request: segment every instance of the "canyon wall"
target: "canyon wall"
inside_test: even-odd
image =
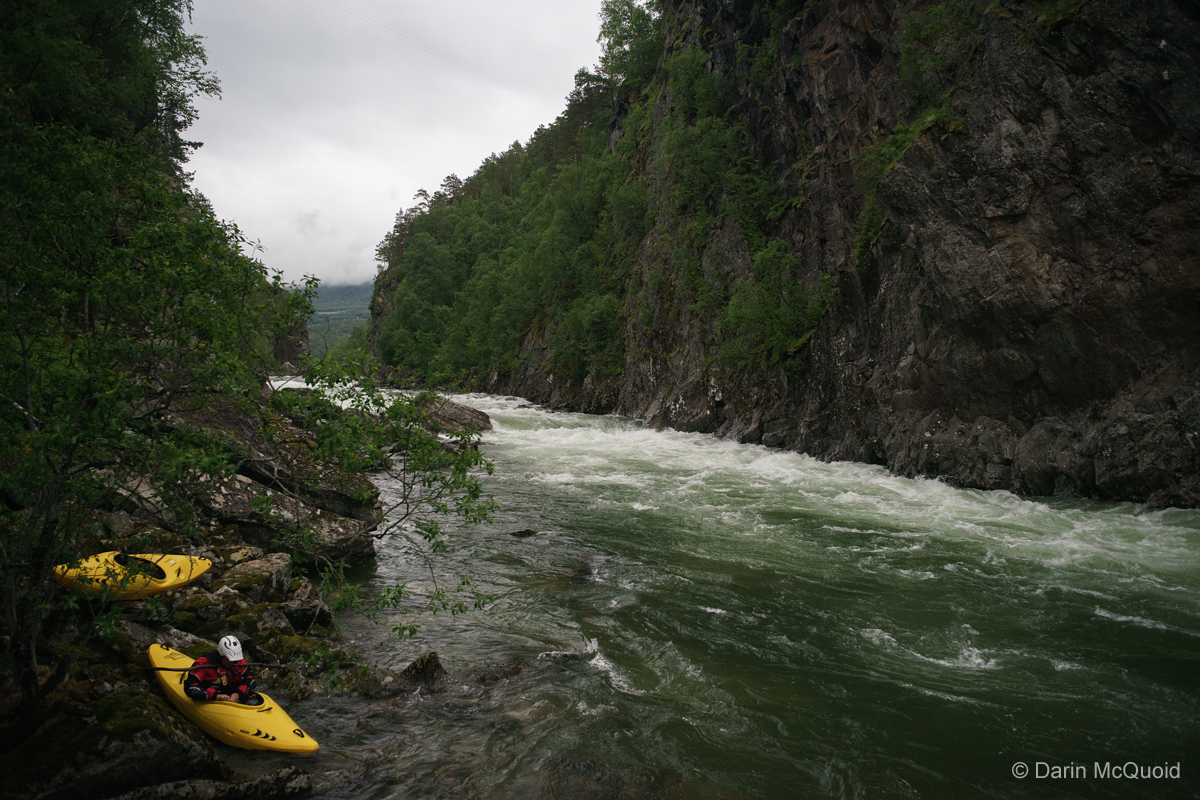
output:
[[[481,377],[478,388],[529,397],[557,407],[634,415],[654,424],[801,451],[822,459],[879,463],[902,475],[938,477],[963,487],[1192,507],[1200,502],[1200,98],[1200,7],[1195,2],[1065,2],[1054,8],[1003,0],[932,42],[903,38],[929,5],[875,0],[811,0],[779,30],[774,5],[741,0],[673,1],[663,11],[667,59],[682,47],[702,48],[712,69],[734,78],[755,156],[775,170],[791,201],[778,229],[799,257],[803,281],[831,274],[838,291],[816,330],[783,365],[731,372],[716,359],[717,320],[699,312],[686,286],[657,278],[673,255],[663,242],[680,223],[663,205],[639,251],[640,285],[626,287],[621,375],[566,381],[549,368],[552,352],[544,329],[528,334],[522,367]],[[735,220],[719,219],[709,227],[701,256],[702,268],[738,278],[750,276],[750,245]],[[864,158],[930,107],[941,107],[874,188],[863,185]],[[923,90],[903,68],[913,51],[942,66]],[[613,146],[626,134],[619,111],[611,122]],[[669,85],[655,100],[660,117],[672,101]],[[759,54],[771,47],[771,69],[765,82]]]

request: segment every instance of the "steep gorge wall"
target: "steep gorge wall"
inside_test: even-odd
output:
[[[885,464],[899,474],[939,476],[960,486],[1190,506],[1200,504],[1200,105],[1200,10],[1195,3],[1091,0],[1060,21],[1030,2],[996,2],[983,14],[949,103],[964,125],[926,129],[880,182],[875,199],[886,220],[867,252],[853,256],[865,198],[858,158],[922,109],[900,83],[901,29],[914,4],[860,0],[814,0],[783,29],[770,86],[755,86],[739,56],[763,46],[770,29],[762,4],[742,0],[667,3],[667,48],[702,47],[714,68],[736,78],[758,156],[776,166],[797,202],[779,224],[802,261],[805,280],[827,271],[837,279],[838,299],[791,366],[729,376],[716,361],[714,320],[696,316],[687,289],[654,280],[655,265],[669,259],[653,232],[642,245],[643,286],[652,322],[627,305],[624,370],[618,380],[554,385],[543,338],[529,336],[527,365],[515,375],[492,375],[487,387],[566,407],[631,414],[657,424],[799,450],[818,457]],[[706,267],[740,277],[749,275],[749,247],[735,222],[714,223],[702,258]],[[660,213],[655,231],[669,231],[678,221]]]

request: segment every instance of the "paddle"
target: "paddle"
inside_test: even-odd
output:
[[[175,671],[186,672],[196,669],[214,668],[214,665],[209,664],[207,665],[180,667],[143,667],[138,669],[144,670],[161,671]],[[233,666],[242,667],[255,667],[286,668],[302,666],[301,664],[285,663],[247,663],[245,664],[236,664]]]

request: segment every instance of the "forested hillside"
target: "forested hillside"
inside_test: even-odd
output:
[[[1197,453],[1189,437],[1200,422],[1197,386],[1200,182],[1200,120],[1188,89],[1200,71],[1196,7],[1186,2],[967,0],[717,0],[605,0],[601,5],[602,63],[580,73],[564,114],[461,180],[454,176],[402,214],[381,245],[371,335],[374,350],[405,379],[520,394],[562,407],[636,415],[650,422],[801,450],[823,458],[863,460],[975,487],[1192,505],[1200,500]]]
[[[708,68],[703,50],[690,47],[664,58],[662,19],[653,6],[614,0],[603,4],[601,36],[606,48],[597,72],[581,70],[565,111],[554,123],[488,161],[464,182],[452,174],[434,194],[421,193],[419,204],[403,213],[379,249],[380,260],[389,266],[379,298],[381,315],[372,337],[382,359],[431,383],[466,382],[488,371],[512,372],[518,366],[523,339],[533,331],[545,339],[552,374],[570,382],[614,380],[621,372],[627,342],[620,329],[626,312],[650,325],[652,294],[667,283],[681,283],[693,298],[691,311],[706,321],[727,371],[785,360],[814,328],[832,289],[827,282],[799,280],[795,258],[779,234],[790,201],[776,169],[766,167],[753,151],[746,120],[729,113],[738,100],[732,80]],[[753,261],[748,274],[738,275],[700,259],[708,236],[727,219],[748,239]],[[650,287],[640,287],[639,253],[653,229],[652,246],[662,257]],[[778,28],[804,4],[795,1],[771,12]],[[654,113],[669,81],[671,102],[658,120]],[[620,108],[619,129],[612,129],[614,108]]]
[[[320,286],[312,300],[313,313],[308,322],[308,338],[313,356],[319,358],[339,344],[348,340],[357,328],[365,329],[369,319],[369,309],[373,288],[371,283],[364,284]]]

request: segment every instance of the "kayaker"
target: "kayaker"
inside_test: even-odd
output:
[[[185,684],[185,692],[189,698],[199,701],[226,701],[245,704],[251,697],[255,684],[255,680],[244,660],[240,641],[232,635],[228,635],[219,640],[217,651],[197,658],[193,664]]]

